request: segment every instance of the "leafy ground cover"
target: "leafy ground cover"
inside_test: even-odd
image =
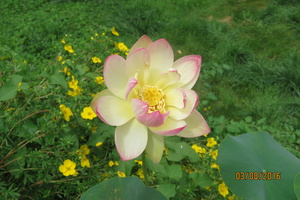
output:
[[[125,56],[131,46],[142,34],[148,34],[153,40],[165,37],[174,49],[176,58],[191,54],[202,54],[203,60],[200,79],[194,88],[200,95],[200,103],[197,109],[204,115],[213,131],[207,137],[180,140],[177,136],[166,139],[166,147],[163,160],[157,166],[148,160],[150,170],[149,175],[151,184],[170,199],[238,199],[225,186],[219,173],[216,158],[218,151],[218,145],[227,134],[235,135],[255,131],[267,131],[282,145],[299,158],[300,130],[299,118],[300,54],[299,4],[296,0],[244,1],[229,0],[203,1],[193,0],[167,1],[91,1],[36,0],[20,1],[8,0],[0,4],[0,133],[0,195],[7,199],[78,199],[87,189],[103,180],[120,176],[138,176],[143,180],[141,157],[134,161],[121,162],[115,148],[113,138],[114,128],[105,125],[88,110],[89,104],[95,94],[106,87],[102,75],[103,64],[107,56],[115,53]],[[64,163],[68,158],[71,162]]]

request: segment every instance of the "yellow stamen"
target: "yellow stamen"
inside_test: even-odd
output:
[[[149,108],[148,113],[151,113],[157,110],[161,112],[159,113],[165,113],[165,105],[164,94],[160,88],[159,90],[157,86],[152,86],[146,85],[140,89],[138,94],[138,98],[143,101],[149,104]]]

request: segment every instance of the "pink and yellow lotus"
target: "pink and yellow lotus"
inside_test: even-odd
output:
[[[197,137],[209,133],[210,129],[202,115],[195,109],[199,99],[197,93],[191,89],[194,85],[199,77],[201,64],[201,56],[195,55],[191,55],[180,58],[174,62],[174,56],[172,48],[168,42],[163,38],[153,42],[148,36],[144,35],[136,42],[130,50],[126,59],[118,55],[112,55],[107,58],[104,65],[104,78],[107,88],[96,95],[91,103],[91,106],[93,110],[103,122],[112,126],[116,126],[115,133],[115,142],[118,153],[123,161],[134,159],[144,152],[156,163],[160,162],[164,148],[164,136],[171,136],[175,135],[187,138]]]

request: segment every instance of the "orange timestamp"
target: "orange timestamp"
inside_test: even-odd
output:
[[[236,172],[235,175],[235,179],[238,180],[280,180],[281,178],[281,173],[279,172]]]

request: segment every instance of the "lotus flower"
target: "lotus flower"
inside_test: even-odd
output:
[[[188,138],[200,136],[210,132],[210,128],[200,113],[195,109],[198,103],[198,96],[196,92],[191,90],[200,75],[201,56],[193,55],[183,57],[174,62],[174,57],[172,48],[168,42],[163,38],[153,42],[148,36],[144,35],[133,45],[128,54],[126,60],[122,57],[117,55],[112,55],[107,58],[104,65],[104,78],[107,88],[96,95],[91,103],[91,107],[101,120],[105,123],[116,127],[115,132],[115,142],[118,153],[123,161],[134,159],[144,152],[157,164],[161,159],[164,147],[164,136],[171,136],[175,135]]]

